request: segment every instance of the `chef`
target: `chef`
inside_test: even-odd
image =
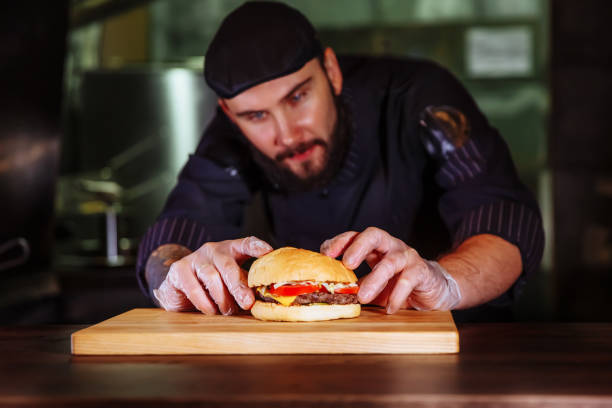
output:
[[[384,305],[388,314],[407,307],[422,310],[452,310],[459,320],[508,320],[512,303],[528,276],[538,269],[544,243],[540,213],[532,195],[519,180],[506,144],[459,82],[447,70],[429,61],[404,58],[343,57],[322,46],[311,23],[297,10],[276,2],[247,2],[226,17],[209,46],[205,59],[205,80],[218,96],[218,112],[206,129],[194,154],[188,158],[160,216],[141,241],[137,273],[142,288],[165,310],[231,314],[251,307],[256,298],[247,285],[243,262],[285,245],[319,251],[340,259],[360,276],[359,303]],[[268,242],[244,234],[245,210],[257,192],[261,194],[271,230]]]

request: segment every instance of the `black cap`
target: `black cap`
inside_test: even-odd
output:
[[[245,3],[225,18],[206,52],[204,74],[208,84],[221,98],[231,98],[256,85],[297,71],[309,61],[322,53],[322,46],[313,27],[306,17],[298,11],[282,3],[253,1]]]

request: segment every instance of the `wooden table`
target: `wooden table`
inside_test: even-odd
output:
[[[65,326],[0,328],[0,406],[110,406],[114,404],[148,407],[167,406],[201,406],[300,407],[410,407],[453,406],[539,407],[558,406],[589,407],[612,406],[612,324],[459,324],[461,351],[458,355],[362,355],[238,356],[77,357],[70,355],[70,333],[83,326]]]

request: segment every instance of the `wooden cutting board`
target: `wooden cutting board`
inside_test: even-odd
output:
[[[200,313],[183,313],[167,312],[160,309],[135,309],[79,331],[72,334],[72,353],[78,355],[158,355],[181,354],[357,354],[370,353],[398,354],[407,353],[457,353],[459,349],[459,339],[457,330],[450,312],[402,310],[392,315],[387,315],[381,307],[363,307],[359,318],[317,322],[268,322],[256,320],[249,314],[230,316],[207,316]]]

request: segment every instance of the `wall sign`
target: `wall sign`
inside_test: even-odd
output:
[[[496,28],[475,27],[469,29],[466,34],[466,69],[469,76],[474,77],[515,77],[528,76],[533,73],[533,37],[532,32],[529,27],[518,26],[520,27]]]

